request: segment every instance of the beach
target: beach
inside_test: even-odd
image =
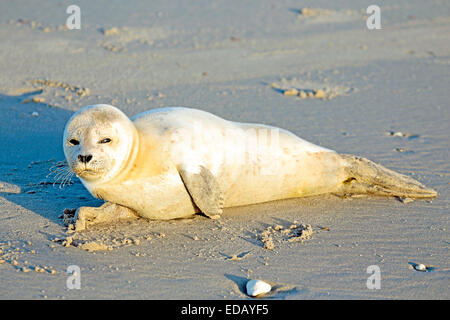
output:
[[[450,269],[449,261],[450,93],[450,4],[444,1],[380,1],[381,29],[369,30],[366,24],[368,3],[357,1],[139,1],[77,1],[81,14],[80,29],[68,29],[66,8],[73,3],[64,1],[0,2],[0,299],[251,299],[244,290],[248,279],[261,279],[273,285],[267,299],[449,299]],[[305,140],[341,153],[359,155],[415,179],[440,193],[436,199],[408,201],[403,199],[375,197],[340,197],[329,194],[225,209],[221,218],[215,221],[199,215],[193,218],[168,221],[139,220],[71,234],[61,219],[64,209],[101,205],[103,201],[93,198],[75,176],[64,185],[50,173],[64,159],[62,138],[65,124],[74,112],[87,105],[100,103],[115,105],[130,117],[146,110],[170,106],[182,106],[204,110],[233,121],[265,124],[287,129]],[[311,225],[312,236],[297,241],[281,230]],[[369,266],[379,266],[381,288],[370,289],[367,285]],[[69,288],[67,267],[79,266],[80,289]],[[261,238],[267,230],[275,246],[267,248]],[[413,269],[417,264],[427,265],[427,273]]]

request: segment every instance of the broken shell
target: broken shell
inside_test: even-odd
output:
[[[246,286],[246,290],[248,295],[254,297],[267,293],[271,291],[271,285],[261,280],[251,280],[247,282]]]

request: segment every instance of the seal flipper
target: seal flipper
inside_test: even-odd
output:
[[[215,219],[219,218],[222,212],[224,203],[222,191],[221,190],[219,184],[210,171],[203,166],[198,166],[194,170],[184,167],[179,167],[179,173],[184,184],[193,201],[200,211],[211,219]]]
[[[80,231],[84,230],[89,226],[96,224],[103,223],[109,223],[116,222],[122,220],[126,220],[137,219],[138,217],[135,211],[126,207],[117,204],[106,202],[103,205],[97,208],[95,207],[81,207],[76,210],[74,218],[75,220],[75,231]]]
[[[436,191],[428,188],[419,182],[409,177],[386,168],[367,159],[351,155],[340,155],[345,162],[346,179],[343,183],[342,190],[345,193],[363,194],[365,193],[384,196],[419,198],[433,198],[438,195]]]

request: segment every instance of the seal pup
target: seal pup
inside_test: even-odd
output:
[[[63,141],[65,157],[71,169],[94,197],[105,200],[105,204],[99,208],[83,207],[76,210],[76,230],[82,230],[92,224],[140,217],[163,220],[188,217],[200,212],[211,218],[219,218],[223,208],[290,198],[332,193],[340,195],[351,194],[365,194],[417,198],[432,198],[438,194],[412,178],[395,172],[361,157],[339,154],[334,151],[310,143],[285,130],[265,125],[232,122],[201,110],[179,107],[155,109],[136,115],[130,119],[119,109],[109,105],[99,104],[83,107],[72,116],[65,127]]]

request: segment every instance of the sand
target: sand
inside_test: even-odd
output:
[[[0,263],[0,298],[7,299],[252,299],[244,293],[247,279],[260,279],[272,285],[271,299],[449,299],[449,139],[450,5],[444,1],[401,0],[391,4],[381,3],[382,30],[367,30],[365,9],[359,1],[307,1],[301,4],[294,1],[154,1],[113,1],[78,1],[82,15],[81,30],[67,30],[65,7],[61,2],[1,2],[0,7]],[[439,197],[430,201],[365,197],[341,198],[327,195],[226,209],[220,221],[200,217],[171,221],[138,221],[97,227],[78,234],[67,229],[62,218],[63,211],[81,206],[99,206],[102,202],[92,197],[76,178],[55,180],[49,173],[63,160],[62,133],[66,120],[82,106],[95,103],[112,103],[130,116],[153,108],[176,105],[202,109],[234,121],[265,123],[288,129],[304,139],[340,152],[359,155],[411,176],[439,192]],[[369,265],[380,266],[382,288],[369,290],[366,285]],[[81,286],[79,290],[66,287],[67,270],[70,265],[80,266]],[[422,263],[427,272],[416,269]]]

